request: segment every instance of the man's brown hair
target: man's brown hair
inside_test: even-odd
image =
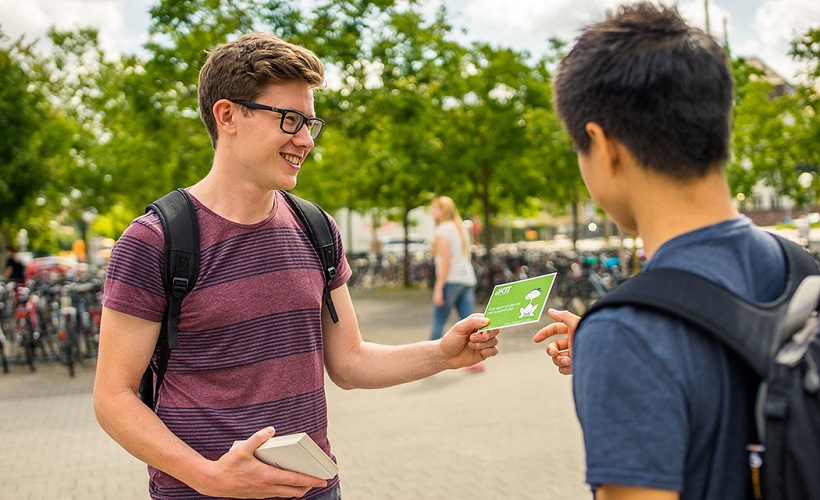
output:
[[[210,53],[199,74],[198,97],[200,116],[208,131],[214,149],[217,143],[217,129],[213,111],[213,104],[220,99],[231,99],[253,101],[261,94],[266,86],[279,83],[303,82],[317,88],[324,83],[323,64],[313,52],[303,47],[283,41],[272,34],[262,33],[252,33],[240,36],[237,40],[218,46]]]

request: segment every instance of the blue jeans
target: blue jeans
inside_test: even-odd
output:
[[[442,337],[445,324],[452,309],[456,308],[461,320],[474,312],[475,290],[475,286],[468,286],[463,284],[451,283],[445,283],[443,291],[444,304],[440,306],[434,305],[433,323],[430,335],[430,340],[435,340]]]

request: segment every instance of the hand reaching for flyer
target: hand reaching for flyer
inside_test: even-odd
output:
[[[533,338],[534,342],[539,343],[551,337],[558,335],[564,335],[564,337],[552,340],[547,344],[546,351],[561,374],[569,376],[572,372],[572,365],[571,352],[573,336],[581,317],[568,311],[560,311],[553,309],[549,309],[548,314],[555,322],[538,331]]]

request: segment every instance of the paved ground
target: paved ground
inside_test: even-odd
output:
[[[488,362],[485,373],[458,371],[444,372],[428,379],[388,389],[343,391],[328,382],[331,442],[339,463],[345,500],[406,500],[585,499],[591,497],[583,481],[583,451],[580,431],[572,407],[570,379],[557,374],[541,348],[530,341],[537,325],[504,329],[500,355]],[[91,403],[94,363],[86,363],[72,380],[61,366],[44,365],[33,375],[20,365],[12,366],[12,373],[0,377],[0,500],[102,499],[130,500],[147,498],[145,465],[128,455],[101,430],[94,419]],[[428,291],[353,292],[365,339],[391,344],[425,340],[430,325],[431,309]]]

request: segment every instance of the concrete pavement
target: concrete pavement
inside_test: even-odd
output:
[[[571,378],[559,376],[539,345],[532,344],[531,336],[540,326],[531,324],[502,331],[501,354],[487,362],[485,372],[448,371],[420,381],[385,389],[344,391],[327,381],[331,442],[340,466],[343,496],[347,500],[489,499],[591,499],[584,475],[582,436],[572,407]],[[71,380],[62,366],[42,364],[37,373],[29,374],[24,366],[12,365],[12,373],[0,377],[0,498],[9,500],[80,499],[148,499],[146,466],[125,452],[98,427],[91,406],[94,366],[88,361]],[[381,343],[396,344],[426,339],[431,320],[430,294],[424,290],[353,291],[353,296],[364,338]]]

